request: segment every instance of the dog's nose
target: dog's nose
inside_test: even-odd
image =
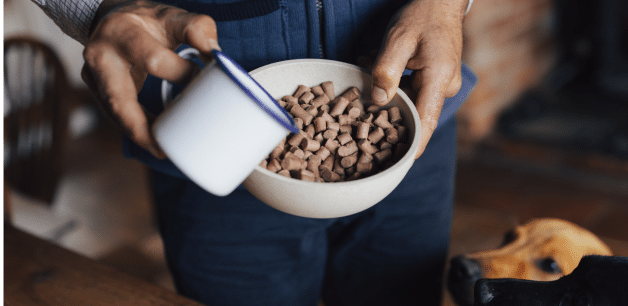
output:
[[[458,255],[460,256],[453,257],[450,262],[450,266],[449,277],[451,281],[475,282],[482,277],[482,271],[480,265],[476,260],[467,258],[462,255]]]

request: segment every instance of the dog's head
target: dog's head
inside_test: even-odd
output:
[[[610,249],[598,238],[590,232],[572,223],[558,219],[537,219],[518,227],[506,233],[502,246],[498,249],[457,256],[451,259],[448,277],[448,288],[454,300],[460,305],[473,305],[473,292],[476,281],[483,278],[509,278],[542,281],[552,281],[570,273],[574,270],[584,255],[611,255]]]
[[[557,280],[547,282],[510,279],[483,279],[478,281],[475,290],[475,306],[510,306],[527,305],[543,306],[547,305],[574,306],[620,306],[628,305],[628,257],[610,256],[595,256],[583,257],[577,268],[571,273]]]

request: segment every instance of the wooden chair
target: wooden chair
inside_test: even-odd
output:
[[[55,52],[47,45],[35,39],[23,37],[5,38],[4,45],[4,162],[5,188],[42,201],[47,205],[52,205],[64,162],[64,151],[68,137],[68,102],[73,94],[72,88],[68,82],[65,69]]]

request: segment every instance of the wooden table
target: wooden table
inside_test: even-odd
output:
[[[121,272],[113,268],[55,245],[11,226],[5,226],[4,233],[4,304],[8,306],[13,305],[25,306],[32,305],[58,305],[63,306],[82,305],[131,305],[135,306],[152,305],[202,305],[163,288],[149,283]]]

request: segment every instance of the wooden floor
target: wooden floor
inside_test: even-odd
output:
[[[628,161],[540,147],[494,137],[479,145],[461,147],[457,183],[457,192],[450,255],[494,248],[501,242],[504,233],[518,223],[524,223],[532,218],[553,217],[569,220],[589,229],[607,242],[616,255],[628,256]],[[13,221],[16,226],[65,247],[113,266],[125,272],[170,289],[174,288],[164,263],[161,241],[156,232],[145,168],[135,161],[121,157],[120,137],[107,123],[96,132],[73,141],[69,153],[66,173],[53,206],[49,208],[18,194],[10,195],[14,207]],[[445,305],[451,305],[451,301],[446,297]]]

